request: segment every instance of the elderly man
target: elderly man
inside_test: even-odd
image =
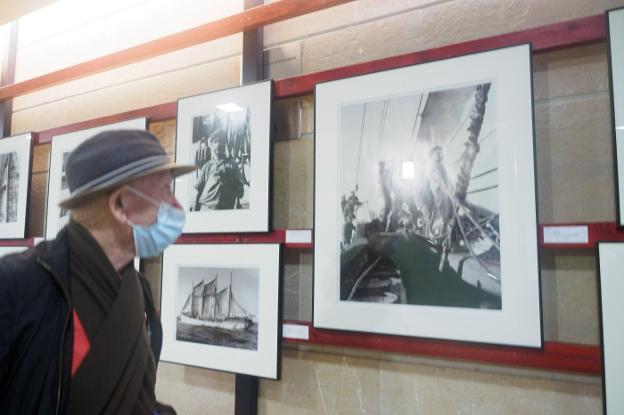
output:
[[[26,252],[0,259],[0,414],[157,414],[154,390],[157,364],[162,343],[162,330],[146,280],[135,271],[132,258],[157,256],[180,235],[184,222],[184,213],[171,190],[171,178],[194,170],[194,166],[179,166],[170,162],[158,140],[149,132],[136,130],[102,132],[82,143],[69,156],[66,166],[70,197],[60,205],[71,209],[71,219],[54,240],[45,242]]]

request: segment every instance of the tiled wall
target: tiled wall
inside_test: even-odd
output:
[[[517,369],[333,348],[285,348],[281,382],[261,381],[259,410],[264,414],[526,414],[598,414],[602,411],[600,377]],[[297,51],[287,72],[291,75],[340,66],[599,13],[610,7],[624,6],[624,0],[477,0],[362,0],[265,28],[265,47],[274,50]],[[534,55],[534,71],[538,193],[540,222],[614,221],[615,213],[606,46],[604,42]],[[202,53],[216,53],[214,59],[204,56],[196,66],[165,59],[173,70],[153,76],[148,63],[136,64],[15,100],[14,132],[38,130],[169,101],[175,98],[237,84],[240,66],[238,56],[226,56],[203,46]],[[276,102],[273,186],[273,220],[275,228],[307,228],[312,226],[313,141],[314,97],[308,96]],[[543,251],[541,260],[545,340],[592,344],[599,343],[595,261],[592,252]],[[234,375],[161,363],[156,391],[161,400],[175,404],[180,414],[233,413]],[[307,320],[311,319],[312,259],[310,250],[286,250],[284,257],[284,314],[287,319]],[[50,145],[36,147],[33,174],[30,235],[42,234]],[[172,155],[174,150],[175,120],[153,123],[150,127]],[[143,265],[159,299],[160,261],[148,261]],[[181,52],[189,59],[198,59],[193,51]]]

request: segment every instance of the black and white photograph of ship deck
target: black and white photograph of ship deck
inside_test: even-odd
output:
[[[497,145],[494,82],[420,93],[345,105],[341,108],[340,189],[340,204],[342,212],[340,249],[341,269],[341,300],[402,304],[501,309],[500,234],[499,230]]]
[[[176,332],[176,340],[242,349],[257,350],[258,336],[258,304],[259,270],[254,268],[225,268],[180,266],[178,270]]]

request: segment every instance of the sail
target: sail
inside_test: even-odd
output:
[[[203,306],[202,313],[200,318],[203,320],[207,320],[211,321],[215,320],[215,311],[216,299],[214,295],[209,296],[205,295],[203,301]]]
[[[230,286],[228,286],[216,294],[215,315],[215,320],[222,320],[226,319],[229,315],[230,299]]]
[[[232,293],[231,297],[230,312],[230,317],[250,317],[250,315],[248,311],[237,301]]]
[[[205,284],[203,292],[203,306],[201,316],[200,318],[203,320],[215,320],[215,310],[216,298],[215,300],[216,291],[217,277],[209,283]]]
[[[216,294],[217,282],[217,277],[210,282],[206,284],[205,284],[203,292],[204,296],[213,296]]]
[[[190,293],[181,311],[181,314],[183,314],[187,316],[191,316],[191,302],[192,296]]]
[[[203,297],[204,283],[203,279],[200,283],[194,286],[192,292],[192,296],[191,313],[193,318],[198,318],[201,314],[203,306]]]

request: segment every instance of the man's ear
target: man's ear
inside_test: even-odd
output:
[[[108,200],[108,204],[111,212],[114,218],[121,223],[127,223],[128,219],[125,210],[125,206],[124,204],[126,195],[123,188],[118,188],[109,194]]]

